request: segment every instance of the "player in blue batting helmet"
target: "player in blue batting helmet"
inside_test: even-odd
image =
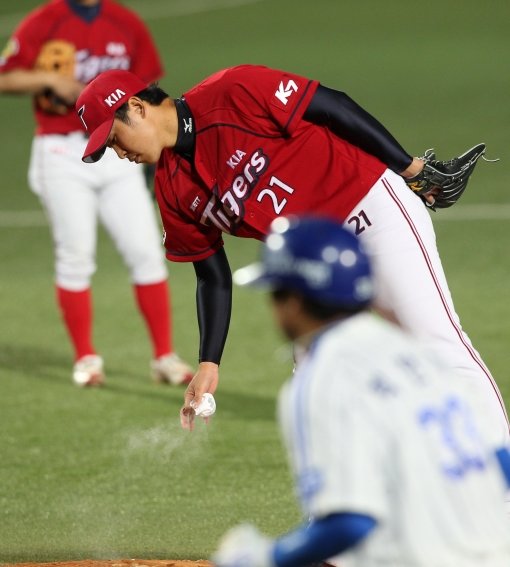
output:
[[[262,261],[237,270],[234,275],[234,282],[242,286],[247,285],[268,287],[275,292],[291,291],[296,292],[315,304],[321,304],[328,308],[327,312],[331,314],[331,307],[351,312],[363,309],[369,305],[373,298],[373,281],[368,257],[359,240],[337,222],[326,218],[301,216],[303,217],[279,217],[273,222],[263,248]]]
[[[494,435],[484,424],[486,408],[475,391],[466,392],[464,376],[454,374],[434,351],[393,324],[368,310],[374,292],[368,257],[356,237],[332,220],[305,217],[276,219],[264,244],[262,262],[235,272],[236,283],[269,286],[273,313],[277,326],[293,344],[296,364],[292,378],[282,386],[278,400],[278,415],[282,439],[286,447],[303,516],[312,520],[273,540],[248,523],[236,526],[224,535],[212,560],[216,567],[299,567],[305,565],[348,565],[359,567],[381,565],[501,567],[510,565],[510,546],[504,504],[507,488],[503,482],[509,454],[505,443],[496,448]],[[448,530],[454,524],[456,534]]]

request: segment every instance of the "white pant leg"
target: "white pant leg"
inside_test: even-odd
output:
[[[160,235],[153,206],[145,184],[142,168],[125,160],[121,160],[109,149],[102,160],[94,164],[84,164],[81,159],[86,143],[85,137],[78,132],[66,136],[62,135],[39,136],[34,139],[29,170],[29,182],[32,189],[39,197],[48,214],[55,246],[56,283],[63,288],[78,291],[89,287],[92,276],[96,269],[97,221],[99,215],[130,271],[132,282],[140,284],[155,283],[166,279],[167,275]]]
[[[76,143],[76,135],[65,136],[59,135],[37,136],[33,141],[29,171],[29,183],[32,189],[39,197],[48,215],[54,242],[56,282],[60,287],[74,291],[79,291],[89,287],[91,278],[96,268],[95,260],[98,204],[93,171],[85,169],[87,165],[77,160],[73,147]],[[78,136],[83,144],[83,136]]]
[[[509,435],[505,408],[501,395],[493,378],[461,326],[452,301],[436,245],[435,235],[430,216],[420,199],[410,191],[401,177],[388,170],[347,218],[362,211],[371,224],[362,223],[363,230],[359,235],[372,257],[377,288],[376,306],[385,311],[391,311],[402,326],[416,336],[423,338],[456,371],[466,378],[466,388],[475,393],[483,408],[496,442],[508,443]],[[352,229],[356,223],[346,223],[346,227]]]
[[[132,282],[136,284],[149,284],[159,282],[166,279],[167,275],[162,244],[162,233],[158,228],[154,206],[147,188],[141,166],[131,163],[127,160],[120,160],[113,151],[107,150],[100,163],[104,162],[103,179],[102,187],[99,193],[99,214],[102,222],[112,238],[130,272]]]

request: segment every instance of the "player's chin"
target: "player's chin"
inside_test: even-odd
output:
[[[137,164],[142,164],[151,165],[157,163],[157,159],[156,161],[152,156],[142,155],[138,155],[133,159],[129,161],[131,161],[135,162]]]
[[[159,160],[161,153],[154,152],[154,153],[149,154],[145,154],[138,156],[140,161],[138,162],[143,164],[152,165],[157,164]]]

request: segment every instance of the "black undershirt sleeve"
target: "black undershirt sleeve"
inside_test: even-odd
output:
[[[401,173],[409,166],[413,159],[386,129],[386,128],[348,96],[344,93],[319,85],[319,86],[303,116],[304,120],[318,125],[325,126],[336,135],[379,159],[392,170],[397,173]]]
[[[203,260],[193,263],[197,279],[197,289],[196,293],[197,311],[200,335],[200,343],[199,362],[213,362],[219,365],[229,328],[232,302],[232,278],[229,263],[224,249],[220,248],[215,254]]]

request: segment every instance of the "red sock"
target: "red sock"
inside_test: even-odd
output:
[[[170,305],[169,292],[167,281],[164,280],[158,283],[145,285],[135,285],[134,288],[138,306],[145,320],[151,339],[155,358],[159,357],[172,352],[172,342],[170,318]]]
[[[64,289],[57,286],[56,290],[57,294],[57,300],[66,327],[74,348],[76,360],[88,354],[96,354],[95,350],[92,344],[92,304],[90,288],[80,291],[73,291]]]

